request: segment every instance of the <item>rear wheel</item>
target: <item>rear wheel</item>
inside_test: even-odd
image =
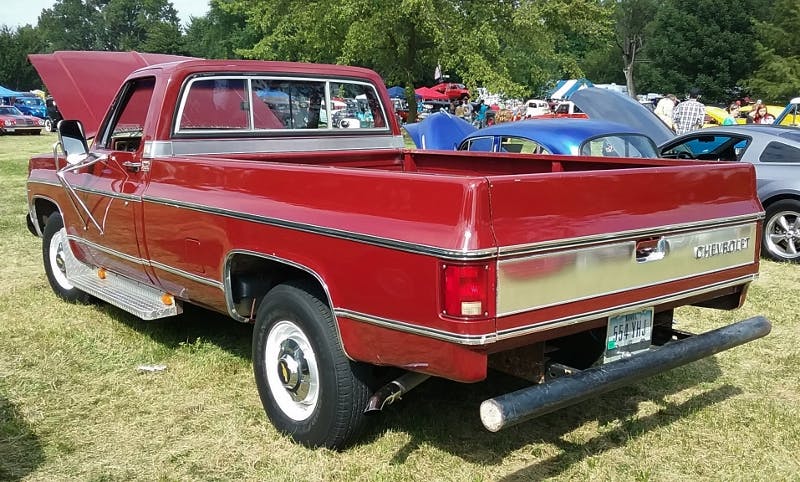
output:
[[[371,392],[366,382],[368,378],[368,367],[349,361],[342,351],[330,309],[311,285],[303,283],[287,283],[273,288],[265,297],[258,310],[253,338],[253,361],[255,378],[261,400],[269,419],[278,430],[289,435],[298,442],[310,447],[321,446],[337,449],[345,447],[359,434],[365,423],[364,410]]]
[[[800,201],[788,199],[775,202],[766,209],[766,214],[761,251],[763,256],[777,261],[800,262]]]
[[[90,295],[80,290],[70,283],[66,275],[66,257],[70,248],[60,213],[53,213],[47,220],[43,234],[43,257],[45,272],[52,289],[61,298],[70,302],[85,303],[90,300]]]

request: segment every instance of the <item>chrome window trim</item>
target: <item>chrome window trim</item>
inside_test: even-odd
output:
[[[326,95],[324,101],[326,106],[330,106],[331,96],[331,84],[342,83],[365,86],[372,90],[376,99],[382,100],[375,85],[368,81],[338,77],[312,76],[285,76],[270,74],[262,74],[250,72],[244,72],[236,74],[226,74],[222,75],[202,74],[193,75],[185,81],[181,91],[181,97],[171,131],[173,135],[198,134],[210,134],[223,135],[227,133],[261,133],[270,132],[291,134],[299,129],[255,129],[253,121],[253,109],[249,108],[249,129],[181,129],[180,125],[189,91],[195,82],[211,80],[244,80],[246,93],[251,94],[252,80],[276,80],[283,81],[316,82],[323,84]],[[380,107],[386,126],[379,128],[362,129],[367,131],[378,132],[390,132],[390,127],[388,113],[381,100]],[[339,132],[343,129],[333,128],[329,114],[328,128],[314,129],[318,132]]]
[[[324,151],[396,150],[404,148],[403,136],[387,135],[362,135],[367,132],[376,132],[372,129],[358,129],[362,136],[354,136],[350,133],[338,135],[322,135],[313,137],[301,136],[228,138],[212,139],[177,139],[169,141],[145,141],[144,145],[143,158],[149,159],[199,155],[224,155]],[[213,134],[219,134],[219,130]]]

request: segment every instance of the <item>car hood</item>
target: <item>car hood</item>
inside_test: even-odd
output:
[[[429,116],[421,122],[417,123],[406,124],[403,126],[417,147],[423,149],[454,150],[458,145],[462,139],[477,129],[469,123],[460,118],[445,112],[439,111]]]
[[[134,71],[140,68],[155,64],[190,59],[182,56],[132,52],[68,51],[58,51],[51,54],[32,54],[27,56],[56,102],[64,119],[80,119],[88,137],[95,135],[107,109],[125,78]]]
[[[638,102],[628,96],[611,90],[592,87],[579,90],[572,95],[571,99],[590,119],[609,121],[629,127],[635,132],[640,132],[648,136],[659,146],[675,138],[675,134],[655,115]],[[452,150],[457,147],[466,136],[477,129],[458,117],[442,112],[437,112],[419,123],[407,124],[404,127],[418,148]]]
[[[608,89],[592,87],[578,90],[569,98],[591,119],[605,120],[622,124],[643,132],[651,138],[657,145],[661,145],[675,137],[674,133],[655,115],[631,97]]]

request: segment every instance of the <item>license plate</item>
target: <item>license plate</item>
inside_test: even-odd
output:
[[[606,347],[604,355],[604,363],[631,356],[636,353],[646,350],[650,347],[651,343],[654,312],[653,308],[649,308],[640,311],[625,313],[609,317],[607,328]]]

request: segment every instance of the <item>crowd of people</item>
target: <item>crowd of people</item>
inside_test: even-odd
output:
[[[696,88],[692,88],[687,99],[680,102],[674,94],[669,94],[659,100],[654,110],[655,114],[671,129],[678,134],[684,134],[703,127],[705,120],[705,105],[700,102],[700,91]],[[745,118],[747,123],[764,124],[772,124],[775,119],[773,115],[769,114],[767,106],[759,99],[755,104],[752,104],[752,108]],[[734,101],[726,108],[727,114],[721,125],[733,125],[738,123],[737,119],[741,118],[742,101]],[[749,98],[745,98],[745,103],[749,104]]]

